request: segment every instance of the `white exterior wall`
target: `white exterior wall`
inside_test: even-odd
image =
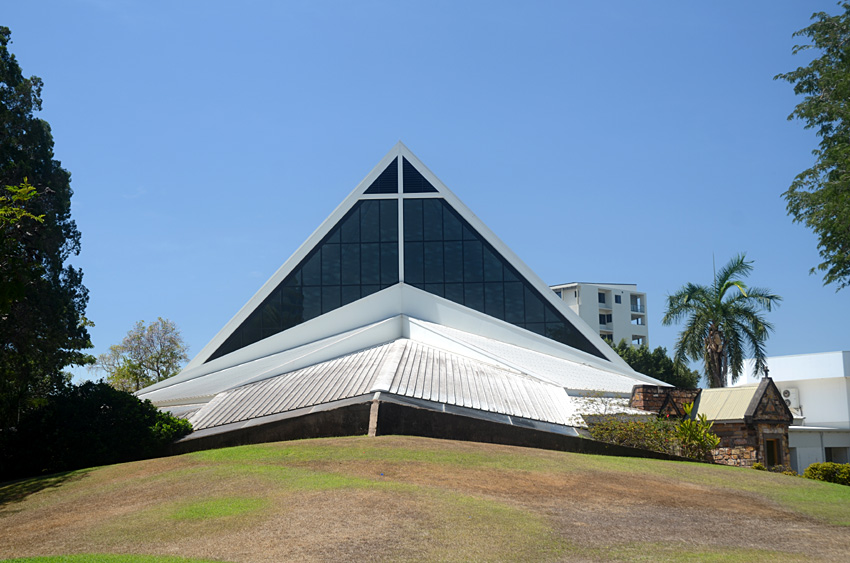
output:
[[[648,345],[648,332],[646,294],[638,292],[636,284],[606,284],[570,283],[551,287],[556,293],[560,292],[561,299],[593,329],[603,337],[610,337],[615,345],[623,340],[631,344],[638,338]],[[600,314],[611,315],[611,320],[604,325],[600,325]],[[605,304],[599,303],[599,293],[605,293]],[[620,296],[620,303],[616,303],[616,296]]]

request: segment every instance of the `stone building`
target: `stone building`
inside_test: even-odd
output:
[[[703,415],[714,423],[712,429],[721,439],[719,447],[712,452],[715,462],[730,465],[750,467],[758,461],[766,466],[790,465],[788,433],[793,417],[776,385],[770,378],[765,378],[757,384],[728,388],[689,390],[647,385],[639,385],[634,388],[630,402],[630,407],[676,417],[684,416],[684,404],[694,402],[694,415]]]

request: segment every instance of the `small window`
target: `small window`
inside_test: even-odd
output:
[[[560,298],[562,298],[562,294],[561,290],[554,290],[555,294]]]
[[[599,324],[601,325],[605,325],[606,323],[606,315],[604,314],[599,314]]]
[[[602,304],[606,303],[605,294],[601,292],[599,293],[598,294],[598,302]]]
[[[613,322],[612,321],[612,314],[607,314],[606,317],[606,321],[609,323]]]
[[[621,295],[615,295],[614,298],[616,304],[621,304]]]

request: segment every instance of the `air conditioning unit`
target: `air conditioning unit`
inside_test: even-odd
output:
[[[798,409],[800,405],[799,400],[799,394],[798,389],[794,388],[787,388],[782,391],[782,395],[785,402],[788,407],[794,409]]]

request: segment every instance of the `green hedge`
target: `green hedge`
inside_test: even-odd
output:
[[[850,464],[840,464],[832,462],[824,462],[822,463],[813,463],[804,471],[803,476],[810,479],[850,486]]]
[[[85,382],[79,385],[69,385],[47,399],[46,404],[25,413],[14,428],[0,430],[0,480],[51,473],[153,457],[164,454],[169,444],[192,431],[190,423],[159,410],[149,401],[141,401],[132,394],[117,390],[103,382]]]

